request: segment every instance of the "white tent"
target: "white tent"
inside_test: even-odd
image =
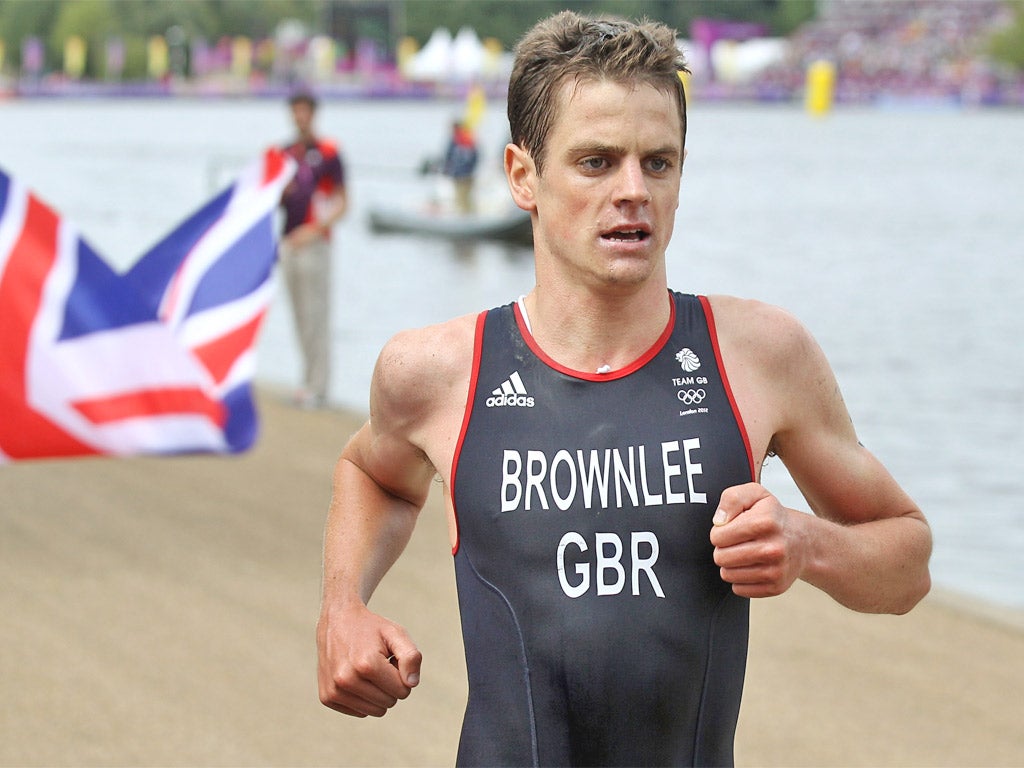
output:
[[[743,83],[751,80],[764,69],[774,64],[784,61],[789,49],[788,41],[781,38],[757,38],[737,43],[731,40],[721,40],[714,43],[711,50],[711,63],[717,80],[729,83]]]
[[[425,46],[411,58],[406,67],[405,75],[414,80],[434,80],[446,78],[451,69],[452,36],[447,28],[436,28]]]
[[[493,57],[482,43],[474,30],[465,27],[460,29],[454,38],[446,28],[435,29],[427,43],[421,50],[412,56],[403,73],[409,78],[415,80],[431,80],[464,81],[473,80],[495,69]]]
[[[456,79],[471,79],[480,75],[484,68],[486,60],[486,51],[475,31],[467,27],[463,27],[458,32],[452,44],[452,73]]]

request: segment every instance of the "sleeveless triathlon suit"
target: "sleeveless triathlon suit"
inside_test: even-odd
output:
[[[574,372],[559,366],[539,349],[514,303],[479,315],[469,400],[453,469],[452,485],[458,532],[454,555],[470,692],[458,754],[458,765],[730,765],[744,676],[748,633],[748,601],[733,594],[714,563],[709,534],[721,491],[754,478],[752,455],[721,364],[709,303],[703,298],[671,293],[672,319],[655,345],[630,367],[602,374]]]

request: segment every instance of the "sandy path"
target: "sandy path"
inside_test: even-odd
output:
[[[383,720],[354,720],[322,708],[316,697],[314,629],[318,605],[321,534],[333,460],[358,421],[345,412],[312,413],[289,410],[265,393],[261,399],[265,433],[254,451],[242,457],[34,462],[0,469],[0,765],[363,765],[451,765],[454,758],[466,688],[453,576],[439,494],[435,492],[407,551],[374,598],[374,608],[408,627],[425,655],[424,683]],[[847,612],[805,586],[780,599],[755,603],[748,680],[737,745],[739,765],[1024,766],[1024,625],[1018,617],[932,596],[909,617],[867,617]]]

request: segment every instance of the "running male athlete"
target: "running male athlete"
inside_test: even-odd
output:
[[[930,531],[920,510],[872,454],[860,445],[829,365],[810,334],[786,312],[766,304],[722,296],[698,297],[669,291],[664,261],[679,197],[686,128],[685,100],[678,73],[685,66],[671,30],[657,24],[586,18],[566,11],[535,26],[518,45],[507,102],[512,138],[504,153],[511,196],[533,217],[536,285],[524,298],[497,309],[397,335],[383,348],[371,385],[369,422],[349,441],[337,465],[325,537],[323,600],[318,633],[321,702],[351,716],[382,716],[419,683],[421,655],[404,629],[367,609],[369,597],[408,541],[434,475],[440,475],[450,522],[469,679],[469,696],[457,760],[464,765],[730,764],[746,655],[748,599],[781,594],[801,578],[856,611],[903,613],[929,590]],[[787,509],[758,482],[762,463],[770,452],[782,458],[815,515]]]

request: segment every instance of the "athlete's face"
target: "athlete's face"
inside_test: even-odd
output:
[[[571,82],[562,85],[558,115],[549,135],[542,173],[538,174],[529,154],[517,153],[523,165],[521,197],[517,195],[515,172],[510,173],[516,203],[538,214],[535,226],[535,245],[539,274],[551,269],[556,279],[581,280],[592,286],[631,286],[643,282],[658,271],[664,276],[664,254],[672,233],[678,203],[683,152],[680,117],[674,96],[647,85],[601,81],[578,84]]]

